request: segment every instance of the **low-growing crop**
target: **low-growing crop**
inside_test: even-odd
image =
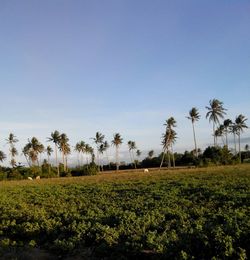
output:
[[[54,256],[80,256],[84,259],[116,258],[129,259],[133,258],[150,259],[248,259],[250,252],[250,166],[242,166],[220,167],[209,169],[204,169],[154,172],[146,173],[128,173],[106,174],[88,177],[42,180],[33,183],[25,181],[1,183],[0,194],[0,256],[4,256],[10,252],[18,252],[24,248],[27,250],[42,249]]]

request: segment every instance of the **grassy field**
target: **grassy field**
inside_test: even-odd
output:
[[[140,170],[136,171],[105,173],[95,176],[53,179],[45,179],[30,181],[16,181],[0,182],[0,256],[4,259],[101,259],[162,259],[247,259],[250,255],[250,165],[233,166],[195,169],[157,170],[144,173]]]

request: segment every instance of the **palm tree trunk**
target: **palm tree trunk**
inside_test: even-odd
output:
[[[55,148],[56,162],[57,172],[58,178],[60,175],[59,170],[58,159],[57,150],[57,146],[55,143]]]
[[[194,122],[192,122],[193,131],[193,135],[194,139],[195,149],[196,157],[198,157],[197,147],[196,138],[194,124]]]
[[[239,135],[238,139],[239,143],[239,160],[241,164],[241,151],[240,138],[240,132]]]
[[[50,174],[50,166],[51,168],[50,163],[49,154],[48,157],[48,164],[49,176]]]
[[[107,151],[106,150],[106,155],[108,166],[109,164],[109,170],[111,167],[108,155]]]
[[[131,164],[132,166],[133,164],[133,159],[132,161],[131,151],[129,149],[129,153]]]
[[[170,157],[169,149],[167,149],[168,159],[168,168],[172,167],[171,166],[171,162]]]
[[[65,167],[66,173],[68,171],[68,167],[67,158],[67,154],[65,157]]]
[[[164,149],[163,152],[162,158],[160,166],[160,170],[163,164],[165,155],[166,149]]]
[[[62,155],[63,163],[64,173],[66,171],[65,160],[65,151],[64,153],[65,149],[63,144],[62,149]]]
[[[99,157],[98,146],[97,149],[97,153],[96,151],[97,156],[96,160],[97,158],[96,162],[97,160],[98,171],[100,171],[100,161]]]
[[[227,127],[225,133],[226,141],[226,145],[228,149],[228,140]]]
[[[216,146],[216,142],[215,131],[215,122],[213,120],[213,130],[214,142],[214,146]]]
[[[118,146],[116,146],[116,171],[120,170],[119,169],[118,156]]]
[[[134,152],[132,150],[132,154],[135,170],[137,168],[136,165],[136,160],[135,159]]]
[[[236,145],[236,138],[235,133],[233,133],[234,137],[234,146],[235,150],[234,148],[235,152],[235,156],[237,154]]]

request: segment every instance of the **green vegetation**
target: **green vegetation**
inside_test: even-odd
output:
[[[74,178],[60,178],[31,181],[22,181],[2,182],[0,188],[0,258],[14,257],[10,259],[19,259],[24,251],[28,252],[36,249],[45,250],[55,259],[62,256],[83,257],[81,259],[116,258],[126,259],[136,258],[161,259],[246,259],[250,257],[250,165],[246,164],[238,166],[225,166],[195,169],[151,171],[145,174],[140,170],[130,172],[101,174],[93,176]]]
[[[249,146],[245,144],[245,152],[241,148],[241,142],[243,130],[249,127],[246,124],[247,118],[241,114],[237,116],[234,122],[230,119],[225,119],[221,125],[219,119],[224,119],[227,109],[223,108],[223,103],[217,99],[212,99],[206,107],[207,111],[206,116],[213,125],[213,131],[214,145],[206,147],[203,152],[197,145],[196,134],[194,123],[199,121],[201,115],[196,107],[192,107],[187,117],[192,122],[192,126],[194,142],[194,150],[190,151],[185,151],[183,154],[174,152],[174,145],[178,138],[176,129],[177,123],[174,117],[170,117],[164,122],[165,130],[162,136],[162,152],[153,158],[154,151],[150,150],[147,157],[139,161],[142,153],[137,147],[136,142],[129,140],[127,143],[131,163],[120,162],[119,149],[124,142],[120,133],[115,133],[110,143],[106,140],[104,135],[100,132],[96,132],[95,137],[91,138],[95,146],[95,148],[81,140],[73,146],[70,145],[67,135],[56,130],[50,134],[46,141],[54,143],[54,150],[49,146],[45,147],[36,137],[32,137],[23,148],[21,153],[26,159],[26,166],[15,160],[18,153],[15,144],[19,141],[12,132],[6,140],[9,147],[10,164],[12,168],[0,167],[0,180],[7,179],[18,179],[38,177],[48,178],[55,177],[55,172],[57,172],[57,177],[73,176],[92,175],[101,171],[140,168],[162,167],[175,168],[175,166],[198,167],[203,167],[217,165],[225,165],[236,164],[250,161]],[[108,150],[111,144],[115,149],[115,157],[113,162],[109,159]],[[71,167],[68,166],[68,157],[72,152],[71,147],[74,147],[74,152],[76,152],[77,162],[72,159],[75,156],[71,156]],[[229,147],[228,137],[229,133],[233,135],[234,149]],[[4,152],[0,150],[0,162],[3,162],[8,157]],[[45,152],[47,160],[41,157]],[[236,143],[236,136],[238,139],[238,150]],[[217,142],[220,137],[222,142]],[[54,151],[54,158],[51,158]]]

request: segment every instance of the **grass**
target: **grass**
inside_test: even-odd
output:
[[[129,259],[133,258],[172,259],[225,259],[246,259],[249,255],[250,233],[250,164],[243,164],[234,166],[222,166],[207,168],[168,170],[152,170],[148,173],[139,170],[101,173],[95,176],[33,180],[10,181],[0,182],[0,256],[14,258],[22,255],[23,259],[29,257],[23,255],[19,251],[35,255],[39,260],[39,253],[55,259],[60,256],[85,259],[116,258]]]

